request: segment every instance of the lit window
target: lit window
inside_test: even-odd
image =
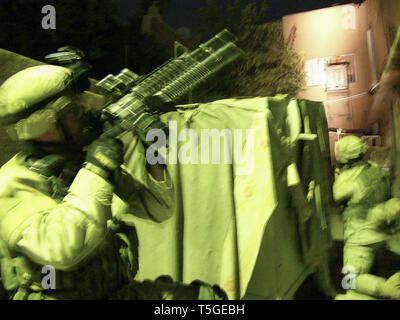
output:
[[[348,89],[348,75],[347,64],[331,64],[326,67],[326,90],[343,90]]]

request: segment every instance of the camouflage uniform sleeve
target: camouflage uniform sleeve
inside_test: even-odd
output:
[[[354,170],[350,169],[348,170],[344,170],[338,175],[337,175],[333,185],[333,192],[334,200],[337,202],[342,202],[342,201],[350,199],[353,194],[354,190],[354,183],[355,179],[358,175],[358,173]]]
[[[165,220],[171,217],[175,209],[174,202],[174,191],[173,184],[167,169],[165,168],[163,174],[165,178],[161,181],[156,180],[149,172],[146,167],[147,163],[145,155],[145,150],[141,142],[135,137],[131,137],[128,144],[124,141],[126,149],[125,151],[124,164],[121,171],[115,173],[114,177],[115,191],[116,195],[126,202],[129,206],[128,213],[146,219],[151,219],[160,222]]]
[[[107,222],[111,217],[111,200],[113,192],[113,186],[104,179],[85,169],[81,169],[74,180],[66,197],[59,203],[28,185],[18,189],[10,198],[0,197],[0,203],[7,203],[8,207],[0,207],[0,235],[12,250],[24,254],[33,261],[42,265],[51,265],[57,269],[66,271],[74,269],[97,248],[107,234]]]

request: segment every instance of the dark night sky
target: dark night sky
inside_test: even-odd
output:
[[[164,14],[165,21],[172,27],[176,29],[183,27],[194,27],[200,24],[201,20],[198,14],[199,8],[205,6],[207,2],[206,0],[172,0],[170,9]],[[343,4],[356,2],[359,3],[363,0],[354,1],[348,0],[268,0],[269,5],[268,16],[268,21],[279,20],[283,15],[327,7],[337,4]],[[139,0],[121,0],[121,16],[124,18],[136,11],[139,6]],[[226,0],[218,0],[218,2],[222,4],[228,1]],[[242,0],[246,3],[254,2],[254,0]]]

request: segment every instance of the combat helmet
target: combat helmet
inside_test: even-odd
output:
[[[81,61],[82,54],[72,47],[62,47],[55,53],[46,56],[45,60],[51,64],[40,65],[28,68],[18,72],[6,80],[0,87],[0,126],[5,127],[7,134],[14,140],[29,140],[40,136],[50,129],[64,113],[71,109],[74,105],[71,97],[75,94],[83,91],[87,85],[88,79],[86,76],[91,67],[89,64]]]
[[[367,151],[368,147],[367,142],[362,139],[356,136],[346,136],[341,139],[336,143],[335,148],[335,155],[337,163],[345,164],[361,158],[364,156]]]
[[[0,87],[0,125],[5,127],[8,134],[13,140],[26,140],[35,138],[43,134],[56,123],[58,118],[73,104],[68,92],[71,88],[73,78],[70,70],[64,67],[51,65],[40,65],[25,69],[15,74],[6,80]]]

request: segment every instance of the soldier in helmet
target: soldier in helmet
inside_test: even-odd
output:
[[[348,258],[353,265],[347,265],[347,271],[352,273],[351,277],[353,282],[350,288],[345,295],[338,295],[336,298],[340,300],[354,300],[391,299],[400,300],[400,199],[393,198],[377,205],[369,211],[366,219],[363,224],[351,238],[347,240],[347,244],[352,247],[352,251],[346,253],[348,254],[353,253],[353,257]]]
[[[390,192],[390,185],[388,173],[373,162],[369,160],[362,160],[367,150],[367,143],[359,137],[353,136],[346,136],[338,141],[335,146],[335,155],[336,161],[335,180],[333,186],[333,193],[335,201],[341,203],[345,203],[346,207],[343,213],[345,221],[357,221],[365,220],[369,209],[375,205],[388,199]],[[346,229],[348,233],[353,231],[353,223],[349,223]]]
[[[390,195],[390,184],[387,172],[379,167],[376,163],[363,159],[367,149],[367,143],[357,136],[348,136],[339,140],[335,147],[335,153],[337,165],[333,187],[333,193],[335,201],[346,204],[343,212],[344,226],[344,244],[343,263],[347,270],[351,272],[356,276],[354,290],[349,290],[346,299],[358,299],[378,297],[399,298],[393,288],[394,284],[400,279],[398,274],[391,273],[392,277],[386,283],[386,278],[379,278],[369,273],[373,272],[374,266],[380,259],[376,259],[377,247],[381,246],[390,238],[388,232],[382,231],[384,212],[393,212],[393,222],[397,220],[395,212],[400,212],[400,202],[396,199],[392,199],[386,202]],[[378,220],[377,212],[382,213]],[[343,295],[337,298],[344,299]]]
[[[226,297],[221,290],[198,281],[188,285],[173,282],[170,277],[161,277],[154,281],[137,282],[133,280],[138,268],[137,253],[138,242],[133,227],[127,227],[120,218],[111,212],[111,204],[122,200],[127,203],[136,215],[157,221],[162,221],[170,217],[174,209],[172,200],[173,187],[166,169],[160,165],[148,166],[144,155],[145,151],[139,139],[131,134],[126,135],[119,140],[110,138],[95,139],[102,132],[94,115],[79,105],[79,90],[70,69],[52,65],[42,65],[22,70],[5,81],[0,88],[0,122],[12,139],[32,142],[34,148],[33,152],[17,154],[0,169],[0,236],[1,282],[5,293],[12,299],[186,299]],[[55,269],[55,283],[43,283],[43,266]]]

